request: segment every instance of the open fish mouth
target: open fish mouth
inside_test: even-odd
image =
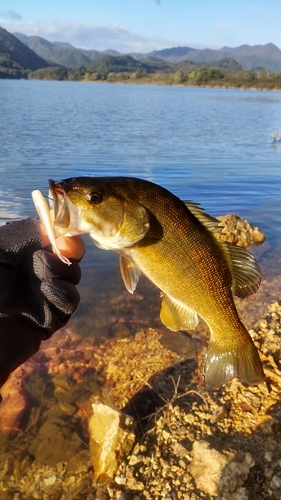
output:
[[[69,210],[67,197],[61,183],[53,180],[49,178],[49,188],[50,208],[54,210],[54,226],[64,229],[68,228],[70,224],[70,214]]]

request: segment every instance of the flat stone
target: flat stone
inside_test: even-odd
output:
[[[248,475],[251,467],[255,464],[252,456],[248,453],[237,453],[233,451],[228,451],[223,453],[211,448],[208,442],[202,440],[194,442],[193,449],[193,458],[190,466],[190,470],[196,481],[197,488],[210,495],[217,495],[233,493],[241,486],[242,486]]]
[[[135,441],[135,435],[133,431],[133,423],[132,419],[123,414],[119,411],[115,410],[110,407],[100,403],[98,404],[92,404],[93,414],[89,421],[90,443],[90,450],[91,460],[94,470],[94,479],[105,480],[112,479],[118,467],[122,461],[131,451]]]

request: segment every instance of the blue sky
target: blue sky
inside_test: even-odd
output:
[[[219,48],[226,46],[234,47],[244,44],[254,45],[272,42],[281,49],[281,0],[78,0],[0,0],[0,26],[11,32],[19,32],[29,35],[37,35],[52,41],[66,41],[77,47],[90,48],[99,50],[114,49],[123,53],[130,52],[147,52],[179,45],[183,46]]]

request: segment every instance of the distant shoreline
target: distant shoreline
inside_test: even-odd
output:
[[[83,79],[79,80],[61,79],[51,78],[0,78],[0,82],[6,80],[13,81],[17,80],[30,81],[57,81],[82,83],[97,84],[111,84],[138,85],[143,86],[147,85],[154,86],[159,86],[189,88],[195,88],[199,89],[201,88],[231,90],[242,90],[260,91],[281,92],[281,82],[280,87],[275,85],[263,85],[243,84],[233,85],[233,82],[229,83],[225,82],[220,85],[217,80],[212,84],[208,83],[199,85],[186,83],[175,83],[168,80],[162,79],[139,78],[134,80],[129,78],[127,79],[116,79],[115,81],[103,80],[104,79],[96,80]]]
[[[82,83],[97,84],[107,84],[111,85],[113,84],[138,85],[143,86],[147,85],[156,86],[163,86],[180,88],[188,88],[207,89],[205,88],[212,89],[234,90],[238,90],[245,91],[243,90],[260,91],[265,91],[280,92],[281,88],[271,88],[251,86],[248,87],[246,86],[215,85],[200,85],[178,84],[165,82],[145,81],[131,81],[133,80],[116,81],[112,82],[105,80],[90,81],[90,80],[83,79],[78,82]],[[54,80],[48,80],[51,81],[56,81]]]

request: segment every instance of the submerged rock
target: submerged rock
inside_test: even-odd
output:
[[[59,408],[55,408],[51,413],[50,417],[42,424],[36,437],[34,438],[29,447],[29,453],[34,456],[37,461],[54,468],[60,461],[69,462],[74,455],[77,466],[79,462],[78,458],[81,454],[84,447],[77,433],[75,424],[69,419],[65,417],[63,412]]]
[[[93,414],[89,420],[90,446],[91,462],[94,469],[94,479],[99,480],[112,480],[122,460],[128,456],[135,442],[135,435],[133,429],[133,422],[132,418],[127,416],[116,410],[100,403],[97,404],[93,403]]]
[[[251,245],[262,244],[265,240],[265,236],[263,232],[257,227],[252,226],[248,221],[241,218],[235,214],[228,214],[223,216],[219,216],[216,218],[220,221],[219,226],[222,227],[222,230],[218,237],[220,240],[230,242],[243,247],[247,247]]]
[[[1,395],[3,399],[0,406],[0,434],[7,435],[16,435],[18,431],[24,429],[24,425],[26,422],[26,418],[32,407],[32,398],[26,390],[25,383],[26,379],[33,373],[34,366],[37,370],[36,374],[40,380],[43,371],[39,365],[30,360],[27,361],[27,362],[20,366],[10,375],[8,379],[1,388]],[[0,438],[0,444],[1,442],[1,436]]]

